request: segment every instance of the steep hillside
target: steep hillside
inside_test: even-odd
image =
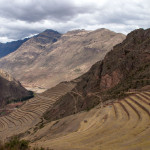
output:
[[[104,29],[98,29],[100,30],[93,31],[77,30],[68,32],[68,33],[61,35],[57,31],[47,30],[40,34],[24,43],[19,49],[10,55],[0,60],[0,67],[6,69],[10,72],[19,80],[20,80],[23,85],[33,87],[48,88],[54,86],[62,81],[66,81],[71,80],[79,76],[87,71],[91,66],[93,64],[99,60],[104,58],[105,54],[112,49],[113,46],[121,42],[126,37],[122,34],[120,34]]]
[[[139,92],[135,94],[129,96],[124,99],[118,101],[114,101],[109,104],[105,104],[102,108],[98,106],[91,110],[87,112],[86,111],[73,115],[51,122],[47,124],[43,124],[43,127],[39,129],[35,132],[25,137],[32,142],[31,146],[43,146],[43,147],[55,150],[150,150],[150,130],[149,126],[150,122],[150,91],[148,92]]]
[[[150,91],[138,92],[137,91],[131,95],[123,99],[114,101],[111,103],[103,103],[103,106],[99,105],[91,110],[89,111],[85,111],[50,122],[46,123],[42,116],[42,115],[49,107],[53,107],[53,104],[63,95],[68,92],[74,87],[74,83],[65,83],[60,84],[44,93],[36,95],[34,98],[29,100],[21,107],[16,109],[11,113],[7,116],[0,117],[0,139],[5,140],[14,135],[19,134],[19,137],[30,141],[30,147],[43,147],[47,149],[56,150],[141,150],[149,150],[150,144],[150,130],[149,126],[150,122]]]
[[[125,92],[130,91],[134,89],[138,90],[145,86],[150,85],[150,29],[144,30],[140,29],[134,31],[127,35],[127,37],[122,43],[115,46],[112,51],[107,54],[103,61],[98,62],[94,65],[91,68],[88,72],[79,78],[74,81],[78,82],[77,85],[70,93],[68,93],[64,96],[57,102],[53,108],[49,109],[49,111],[45,114],[45,118],[49,120],[53,120],[67,116],[84,110],[88,110],[92,108],[99,103],[111,99],[115,99],[120,98],[125,96]]]
[[[4,71],[2,70],[0,70],[0,107],[1,107],[10,102],[15,100],[19,100],[27,98],[32,96],[32,94],[25,89],[20,83],[21,82],[16,81],[13,77]]]
[[[3,140],[5,140],[10,137],[14,135],[26,133],[27,134],[33,132],[35,132],[39,129],[37,128],[42,128],[43,124],[43,120],[44,121],[42,117],[43,113],[49,108],[54,106],[52,105],[63,95],[64,95],[72,89],[75,85],[74,83],[61,83],[47,91],[44,95],[36,94],[34,98],[32,98],[24,103],[25,104],[19,107],[20,108],[15,108],[12,112],[7,115],[0,117],[0,141]]]
[[[25,38],[27,39],[15,41],[4,43],[0,43],[0,58],[1,58],[15,51],[25,42],[30,38]]]
[[[0,117],[0,139],[5,140],[14,135],[19,134],[19,137],[30,141],[31,147],[41,147],[57,150],[149,150],[150,146],[150,129],[149,127],[150,121],[150,63],[149,39],[150,29],[146,30],[141,29],[131,32],[123,42],[115,46],[106,56],[103,61],[100,61],[93,65],[88,72],[76,79],[69,82],[63,82],[52,88],[40,94],[36,94],[34,98],[31,99],[8,115],[6,116]]]

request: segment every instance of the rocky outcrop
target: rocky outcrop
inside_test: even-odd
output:
[[[116,70],[114,71],[110,74],[107,74],[101,77],[100,88],[100,89],[105,90],[112,88],[120,82],[122,78],[122,74],[121,74],[120,70],[118,70],[120,71]]]
[[[145,29],[140,29],[132,32],[128,34],[125,40],[120,44],[114,46],[113,50],[108,53],[105,57],[103,61],[100,61],[93,65],[89,71],[80,77],[73,81],[77,82],[77,86],[69,93],[68,93],[59,100],[52,109],[48,110],[44,117],[49,120],[54,120],[60,118],[79,112],[83,110],[89,110],[97,104],[110,99],[121,98],[125,93],[131,89],[139,89],[148,85],[150,85],[150,29],[144,30]]]
[[[17,100],[27,99],[28,98],[32,96],[32,93],[28,91],[21,85],[19,81],[17,81],[9,74],[2,70],[0,70],[0,107],[1,107],[12,101]]]

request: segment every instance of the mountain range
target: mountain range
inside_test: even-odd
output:
[[[119,99],[125,97],[127,92],[134,89],[138,90],[149,85],[150,85],[150,29],[145,30],[143,29],[138,29],[128,34],[125,40],[121,43],[117,45],[109,52],[107,54],[103,60],[98,62],[92,66],[90,70],[86,73],[80,77],[73,81],[78,83],[73,90],[65,95],[45,114],[45,118],[52,120],[50,121],[60,118],[85,110],[89,110],[100,103],[112,99]],[[59,111],[54,111],[57,109]]]
[[[61,34],[56,31],[51,30],[47,30],[30,39],[25,42],[14,52],[0,59],[0,68],[4,69],[10,73],[26,87],[33,90],[37,87],[41,90],[44,89],[50,88],[63,81],[68,81],[78,77],[84,73],[96,62],[103,59],[106,53],[110,51],[113,47],[115,45],[121,42],[125,39],[125,35],[118,33],[116,33],[106,29],[97,29],[99,30],[92,31],[80,30],[70,31],[65,34]]]
[[[8,114],[0,117],[0,139],[6,140],[15,135],[24,140],[24,144],[29,141],[32,149],[34,146],[45,147],[40,149],[75,150],[141,150],[149,150],[150,146],[150,131],[149,127],[150,121],[150,29],[142,29],[134,30],[125,37],[124,35],[115,33],[106,29],[100,29],[95,31],[77,30],[62,34],[52,30],[48,30],[30,39],[14,52],[5,57],[0,60],[1,66],[11,72],[18,77],[28,84],[27,79],[34,85],[47,87],[52,85],[55,86],[39,94],[34,94],[34,97],[28,100]],[[5,85],[0,89],[3,89],[1,95],[5,95],[5,91],[10,91],[5,87],[11,84],[12,89],[14,84],[20,85],[18,88],[26,91],[19,82],[12,78],[8,73],[1,71],[0,78],[0,85]],[[77,68],[78,75],[72,75],[71,70]],[[66,71],[67,79],[62,75],[60,71]],[[58,84],[56,83],[57,75],[60,77]],[[52,79],[55,81],[55,84],[50,84]],[[83,65],[86,69],[82,73]],[[19,93],[14,90],[11,99],[14,93]],[[24,72],[29,73],[31,74],[24,74]],[[22,79],[26,76],[26,80]]]

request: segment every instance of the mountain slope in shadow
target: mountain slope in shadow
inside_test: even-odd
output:
[[[0,107],[4,106],[8,103],[12,101],[17,100],[26,99],[32,97],[32,93],[28,91],[21,85],[19,81],[17,81],[9,74],[2,70],[0,70]]]
[[[0,43],[0,58],[4,57],[9,54],[15,51],[25,42],[30,38],[26,38],[22,40],[15,41],[4,43]]]

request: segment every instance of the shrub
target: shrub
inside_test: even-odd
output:
[[[47,147],[47,149],[40,147],[42,148],[35,147],[37,148],[30,148],[29,143],[29,141],[25,140],[20,140],[16,135],[14,138],[13,136],[10,140],[3,144],[4,143],[0,142],[0,150],[51,150],[53,149],[48,149]]]
[[[29,141],[23,140],[19,140],[19,138],[18,137],[14,137],[12,138],[7,142],[4,144],[5,149],[8,150],[28,150],[29,148]]]

